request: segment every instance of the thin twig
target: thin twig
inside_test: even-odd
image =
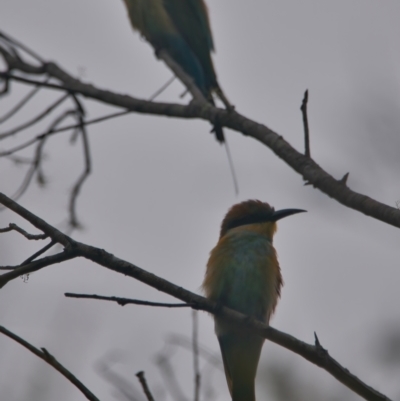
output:
[[[151,302],[142,300],[126,298],[117,297],[111,296],[113,297],[102,296],[94,294],[91,295],[89,294],[64,293],[65,297],[73,298],[90,299],[103,300],[115,302],[122,306],[129,304],[149,306],[157,307],[176,308],[193,307],[193,305],[185,303],[165,303]]]
[[[41,255],[54,246],[57,242],[53,240],[50,241],[50,242],[38,251],[32,255],[23,262],[22,261],[21,266],[26,265],[34,260]]]
[[[156,91],[148,100],[151,101],[155,100],[166,88],[171,85],[171,83],[177,78],[174,76],[172,76],[169,80]]]
[[[47,135],[41,135],[35,151],[35,156],[31,165],[26,174],[24,179],[22,183],[15,193],[12,195],[12,199],[17,200],[25,193],[29,186],[36,172],[40,170],[41,165],[43,157],[42,158],[43,150],[44,146],[48,137]],[[76,114],[76,110],[66,110],[59,116],[54,120],[49,129],[48,132],[50,132],[60,124],[67,118]],[[42,177],[43,173],[39,175]]]
[[[230,150],[230,147],[229,149],[227,138],[225,137],[224,143],[223,143],[225,147],[229,165],[233,181],[234,185],[235,195],[238,196],[239,194],[239,187],[237,178]]]
[[[43,58],[41,57],[35,52],[20,42],[9,35],[4,33],[5,32],[0,31],[0,37],[4,39],[13,45],[18,47],[34,58],[38,61],[43,64],[45,62]]]
[[[29,186],[36,172],[39,168],[39,166],[42,160],[43,147],[45,146],[46,137],[42,137],[36,147],[34,159],[25,176],[20,186],[11,197],[15,200],[18,200],[25,193]],[[4,208],[0,207],[0,211]]]
[[[86,398],[91,401],[99,401],[99,399],[80,381],[73,374],[57,361],[55,357],[48,352],[45,348],[38,349],[20,337],[8,330],[4,327],[0,325],[0,332],[17,342],[50,365],[64,376],[68,380],[81,391]]]
[[[11,270],[8,272],[0,275],[0,289],[9,282],[19,277],[42,269],[46,267],[72,259],[78,256],[74,251],[64,251],[54,255],[35,260],[27,264],[22,265],[12,268],[8,266],[4,266],[0,267],[0,270]]]
[[[81,124],[72,124],[67,126],[50,130],[37,135],[32,139],[23,144],[11,149],[11,150],[0,152],[0,157],[5,157],[24,149],[30,146],[36,142],[41,140],[45,136],[49,136],[58,133],[68,131],[68,130],[80,128]],[[86,126],[104,121],[110,119],[126,115],[132,112],[128,110],[126,111],[118,112],[110,114],[97,118],[90,120],[85,121],[84,125]]]
[[[0,152],[0,157],[8,156],[13,154],[30,146],[36,142],[41,141],[52,134],[57,130],[56,127],[65,119],[70,116],[74,116],[77,110],[71,109],[64,112],[58,117],[55,120],[47,131],[29,140],[24,143],[17,146],[6,151]],[[62,131],[60,129],[58,132]]]
[[[200,397],[200,390],[201,380],[199,364],[199,358],[198,335],[198,311],[194,310],[192,312],[192,347],[193,357],[194,379],[194,401],[199,401]]]
[[[71,227],[75,228],[79,227],[79,224],[76,212],[76,204],[77,198],[83,185],[85,181],[91,173],[91,162],[90,149],[89,144],[88,137],[85,126],[85,112],[83,106],[79,100],[74,94],[72,96],[77,106],[78,111],[77,116],[79,123],[79,132],[82,139],[84,155],[84,169],[82,173],[75,184],[71,192],[70,202],[69,203],[70,222]]]
[[[50,83],[45,81],[39,81],[26,78],[6,72],[0,72],[0,78],[6,79],[8,80],[12,80],[30,85],[41,88],[46,88],[64,91],[70,92],[74,92],[66,86],[55,84]]]
[[[10,118],[15,114],[26,104],[38,93],[41,88],[37,87],[33,89],[18,103],[9,111],[3,115],[0,119],[0,124],[4,123],[4,122]],[[47,82],[49,78],[48,78],[43,82]]]
[[[146,396],[148,401],[154,401],[154,399],[147,384],[147,382],[144,375],[144,371],[139,371],[141,372],[136,373],[136,377],[137,376],[139,381],[142,386],[144,392]]]
[[[8,227],[1,229],[0,228],[0,233],[10,232],[11,231],[16,231],[21,234],[26,238],[29,240],[42,240],[48,238],[48,234],[30,234],[24,230],[14,223],[10,223]]]
[[[305,144],[305,156],[307,157],[311,157],[310,150],[310,149],[309,128],[307,110],[308,98],[308,90],[306,90],[304,94],[304,96],[300,109],[302,113],[303,119],[304,132]]]
[[[21,125],[10,130],[2,133],[0,133],[0,140],[7,138],[7,137],[15,135],[15,134],[24,130],[34,125],[50,114],[50,113],[66,100],[69,96],[69,94],[65,94],[60,98],[53,103],[42,112],[32,119],[22,124]]]

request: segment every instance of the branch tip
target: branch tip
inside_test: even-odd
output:
[[[317,332],[314,332],[315,344],[316,347],[319,348],[321,347],[322,348],[318,337],[316,333]]]
[[[309,126],[308,121],[307,109],[308,99],[308,89],[307,89],[304,94],[304,95],[300,109],[302,113],[303,119],[304,134],[305,146],[305,156],[309,158],[311,157],[310,150]]]
[[[151,393],[144,375],[144,371],[140,371],[135,375],[138,377],[139,381],[142,386],[143,392],[144,392],[146,396],[148,401],[154,401],[154,399]]]
[[[347,181],[349,176],[349,172],[348,172],[338,181],[342,184],[347,186]]]

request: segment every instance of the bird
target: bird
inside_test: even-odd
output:
[[[283,283],[281,272],[273,242],[273,237],[277,229],[277,221],[285,217],[306,211],[301,209],[284,209],[275,211],[268,203],[257,200],[248,200],[234,205],[229,209],[222,222],[218,244],[211,250],[202,287],[207,298],[215,302],[219,305],[225,306],[268,324],[277,304]],[[220,346],[227,383],[233,401],[255,401],[255,377],[264,339],[256,334],[251,333],[248,329],[233,324],[216,315],[215,319],[215,330]]]
[[[138,31],[153,47],[157,56],[161,50],[165,50],[170,56],[193,80],[203,95],[211,104],[215,105],[212,95],[214,91],[225,104],[228,109],[233,109],[220,88],[211,56],[214,47],[207,7],[203,0],[124,0],[133,29]],[[226,141],[221,125],[216,122],[212,130],[218,142],[222,144]]]

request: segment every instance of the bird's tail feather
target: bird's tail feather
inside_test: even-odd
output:
[[[232,397],[232,401],[255,401],[255,378],[260,355],[264,339],[260,337],[247,334],[230,333],[218,337],[224,364],[225,372],[229,389]]]

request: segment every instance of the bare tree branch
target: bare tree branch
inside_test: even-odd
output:
[[[38,257],[54,246],[56,243],[56,241],[52,240],[50,242],[38,251],[32,255],[23,262],[22,261],[21,265],[25,265],[31,262]]]
[[[152,302],[141,300],[125,298],[117,297],[111,296],[113,297],[102,296],[94,294],[92,295],[87,294],[65,293],[64,295],[69,298],[90,299],[103,300],[117,302],[119,305],[124,306],[128,304],[140,305],[158,307],[174,308],[193,307],[193,305],[185,303],[164,303]]]
[[[384,204],[365,195],[353,191],[339,179],[335,179],[313,160],[297,151],[278,134],[264,125],[251,120],[233,110],[228,111],[214,107],[207,102],[195,100],[191,101],[189,105],[183,105],[170,103],[152,102],[100,89],[90,84],[86,84],[68,74],[54,63],[45,63],[39,67],[32,65],[17,58],[0,45],[0,52],[3,56],[10,69],[18,70],[25,73],[40,75],[45,74],[61,82],[61,85],[46,84],[47,87],[59,90],[63,90],[108,104],[126,109],[132,112],[155,115],[190,119],[194,118],[206,120],[213,124],[217,123],[248,136],[252,137],[267,146],[280,158],[302,176],[304,180],[344,205],[393,226],[400,228],[400,210]],[[8,73],[0,73],[0,77],[10,80],[17,80],[29,83],[29,80],[12,76]]]
[[[144,371],[140,371],[135,375],[139,378],[138,379],[142,386],[144,392],[146,396],[148,401],[154,401],[154,399],[148,386],[144,375]]]
[[[194,401],[199,401],[200,395],[200,388],[201,380],[199,364],[199,358],[198,335],[198,311],[194,310],[192,312],[192,346],[193,360],[194,382]]]
[[[6,121],[12,117],[14,115],[25,105],[38,93],[41,88],[37,87],[32,90],[19,102],[8,112],[3,115],[0,119],[0,124],[4,123]]]
[[[45,267],[49,266],[69,260],[74,258],[78,256],[74,251],[68,251],[66,250],[62,252],[55,255],[49,256],[29,263],[14,267],[6,266],[0,267],[0,270],[12,270],[8,272],[0,275],[0,289],[9,282],[23,275],[31,273],[39,270]]]
[[[0,233],[3,233],[11,231],[16,231],[23,235],[23,236],[29,240],[42,240],[48,238],[48,235],[44,234],[30,234],[21,228],[17,225],[13,223],[10,223],[8,227],[1,229],[0,228]]]
[[[309,128],[307,111],[308,99],[308,90],[306,90],[304,94],[304,96],[300,109],[302,113],[304,130],[305,146],[305,156],[307,157],[311,157],[310,148]]]
[[[84,169],[73,188],[71,194],[69,206],[70,218],[70,225],[75,228],[79,226],[76,210],[76,204],[77,198],[83,185],[85,181],[91,173],[91,160],[89,143],[85,125],[85,112],[83,106],[79,100],[74,94],[72,96],[77,106],[78,111],[77,116],[79,123],[79,129],[80,135],[82,139],[84,155]]]
[[[66,94],[54,102],[42,112],[32,119],[22,124],[21,125],[10,130],[2,133],[0,133],[0,140],[7,138],[7,137],[15,135],[15,134],[24,130],[34,125],[46,117],[69,97],[69,94]]]
[[[50,365],[64,376],[68,380],[81,391],[88,400],[93,401],[99,401],[99,399],[80,381],[73,374],[57,361],[55,357],[48,352],[45,348],[38,349],[20,337],[8,330],[4,327],[0,325],[0,332],[17,342],[26,348],[41,359]]]
[[[69,249],[74,242],[71,238],[67,236],[31,212],[24,208],[14,201],[5,195],[0,192],[0,203],[20,216],[29,222],[34,226],[43,232],[49,237]]]
[[[318,340],[315,345],[308,344],[241,313],[220,305],[174,284],[164,279],[146,271],[133,264],[118,258],[102,249],[96,248],[73,240],[4,195],[0,193],[0,202],[60,243],[65,244],[66,249],[63,253],[44,258],[0,276],[0,287],[13,278],[8,279],[2,284],[5,276],[15,274],[20,275],[32,271],[28,266],[43,263],[36,270],[48,265],[61,262],[78,256],[83,257],[111,270],[133,278],[185,302],[192,304],[194,309],[200,309],[222,317],[233,323],[240,325],[281,346],[301,356],[312,363],[322,368],[328,372],[343,384],[362,397],[370,401],[390,401],[390,399],[363,382],[341,365],[329,355],[328,351],[321,346]]]

